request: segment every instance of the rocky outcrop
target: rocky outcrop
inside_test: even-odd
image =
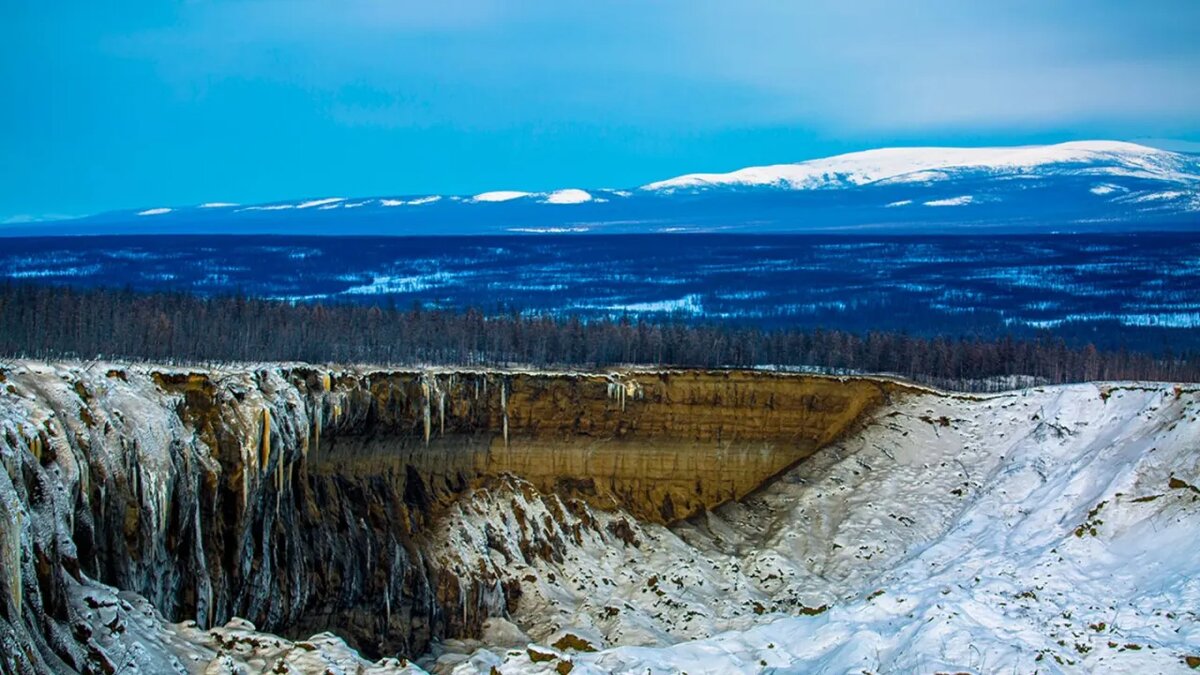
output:
[[[304,366],[212,370],[21,363],[0,371],[0,624],[1,663],[12,672],[116,671],[81,617],[77,590],[94,579],[142,595],[168,617],[209,626],[240,616],[286,635],[333,629],[368,655],[419,653],[433,636],[468,634],[516,599],[512,590],[465,582],[427,558],[422,538],[463,490],[511,473],[544,491],[599,508],[622,508],[648,521],[671,522],[742,496],[843,433],[902,386],[885,381],[735,372],[631,372],[596,374],[504,372],[327,370]]]

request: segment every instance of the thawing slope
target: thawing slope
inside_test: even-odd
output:
[[[882,412],[861,432],[821,452],[754,497],[673,529],[647,525],[627,530],[608,525],[557,560],[496,567],[532,579],[513,620],[548,646],[569,633],[598,646],[640,644],[587,653],[543,647],[475,652],[470,658],[448,654],[432,669],[457,672],[549,672],[570,660],[575,672],[934,672],[1188,672],[1187,657],[1200,657],[1200,557],[1195,550],[1200,513],[1200,399],[1196,390],[1154,385],[1079,385],[1031,390],[985,398],[914,394]],[[456,529],[491,528],[505,521],[507,500],[490,493],[465,503]],[[456,550],[485,550],[502,563],[494,549],[457,541]],[[526,495],[516,499],[532,511]]]

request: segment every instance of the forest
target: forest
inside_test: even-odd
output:
[[[339,304],[311,304],[250,298],[241,295],[202,297],[184,293],[143,293],[125,289],[85,288],[7,283],[0,287],[0,354],[7,358],[136,360],[169,363],[286,361],[407,366],[433,365],[602,368],[620,365],[720,368],[762,367],[829,373],[886,373],[947,388],[980,391],[1008,388],[1016,384],[1050,384],[1102,380],[1196,381],[1200,378],[1200,353],[1173,352],[1168,344],[1155,353],[1072,344],[1047,332],[1034,338],[959,336],[919,337],[902,333],[776,328],[683,320],[603,319],[512,313],[491,316],[474,309],[459,311]]]

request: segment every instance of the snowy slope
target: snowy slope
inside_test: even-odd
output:
[[[1185,658],[1200,655],[1200,559],[1194,548],[1200,513],[1200,395],[1166,386],[1077,385],[979,398],[919,394],[885,410],[865,429],[805,463],[753,498],[672,530],[657,526],[612,527],[622,515],[588,513],[599,521],[563,559],[510,561],[497,554],[504,536],[521,537],[521,528],[504,524],[518,503],[532,522],[556,509],[526,489],[476,494],[449,523],[447,544],[462,560],[522,580],[522,599],[512,621],[539,644],[524,648],[522,631],[507,627],[508,644],[451,643],[438,661],[421,664],[439,673],[550,672],[568,660],[576,673],[874,672],[1189,672]],[[567,648],[576,638],[602,650],[590,652]]]
[[[1044,174],[1056,172],[1072,172],[1083,175],[1116,175],[1190,184],[1200,180],[1195,162],[1179,154],[1130,143],[1111,141],[1082,141],[1043,146],[965,148],[937,147],[887,148],[846,154],[792,164],[750,167],[727,173],[696,173],[648,184],[642,189],[660,191],[705,187],[766,186],[798,190],[838,188],[880,182],[929,182],[947,179],[954,175],[974,171],[996,174]]]

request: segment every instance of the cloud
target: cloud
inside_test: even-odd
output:
[[[758,0],[730,3],[705,0],[648,4],[478,0],[420,3],[356,0],[334,3],[311,0],[254,0],[186,4],[173,24],[123,38],[117,47],[132,56],[151,60],[184,95],[200,95],[225,79],[264,80],[307,90],[337,120],[351,126],[424,126],[441,123],[488,127],[556,117],[633,124],[672,122],[684,130],[797,124],[838,134],[979,126],[1022,128],[1050,123],[1147,121],[1158,125],[1200,118],[1200,87],[1195,86],[1200,47],[1184,28],[1200,24],[1200,4],[1183,3],[1155,12],[1115,3],[1008,3],[998,6],[935,0],[919,3],[869,2],[778,3]]]
[[[766,111],[776,122],[791,119],[817,120],[823,126],[841,131],[892,129],[940,129],[946,125],[1015,126],[1125,120],[1181,121],[1200,117],[1200,87],[1195,87],[1195,74],[1200,68],[1200,44],[1179,27],[1200,25],[1200,4],[1181,8],[1181,12],[1110,9],[1106,3],[1012,3],[988,7],[980,3],[859,3],[768,6],[752,1],[735,9],[704,2],[675,36],[676,46],[687,49],[690,42],[722,46],[717,49],[692,49],[687,60],[695,71],[758,89]]]

